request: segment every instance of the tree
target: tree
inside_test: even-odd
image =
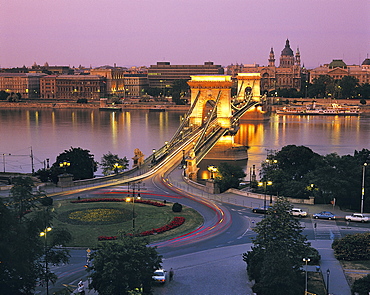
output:
[[[46,237],[40,237],[40,233],[44,231],[46,227],[52,226],[53,213],[44,207],[34,208],[34,211],[24,216],[20,224],[18,211],[9,206],[5,206],[0,199],[0,259],[1,263],[0,272],[0,294],[34,294],[34,290],[36,286],[37,282],[45,283],[47,278],[51,282],[55,281],[56,277],[45,264],[45,256],[50,264],[57,265],[60,263],[67,263],[69,258],[68,250],[64,249],[54,249],[56,245],[65,245],[71,238],[70,234],[65,230],[55,228],[48,233]]]
[[[51,173],[53,181],[57,182],[59,175],[65,172],[73,175],[73,179],[76,180],[86,179],[93,178],[94,173],[97,169],[97,162],[95,162],[93,154],[92,156],[89,150],[85,150],[79,147],[75,148],[72,147],[68,150],[66,150],[57,157],[51,168]],[[64,162],[71,164],[65,167],[61,167],[60,164]]]
[[[329,93],[334,93],[335,85],[334,79],[328,75],[321,75],[313,80],[313,84],[310,90],[310,96],[316,97],[324,97],[328,96]]]
[[[243,178],[246,176],[241,167],[224,162],[223,162],[219,164],[217,176],[215,180],[219,187],[221,192],[223,192],[230,188],[238,188],[241,180]]]
[[[131,291],[144,289],[144,293],[149,293],[151,289],[152,276],[155,270],[159,268],[162,262],[162,258],[157,252],[155,247],[149,247],[146,240],[141,238],[129,236],[126,236],[117,242],[109,242],[99,245],[98,250],[92,255],[93,259],[93,264],[91,268],[93,272],[90,276],[92,279],[91,286],[102,295],[118,294],[116,295],[130,294]]]
[[[187,83],[188,80],[184,79],[180,79],[182,80],[174,80],[172,84],[171,92],[172,98],[175,103],[179,105],[181,105],[185,104],[184,97],[187,96],[190,91],[190,87]]]
[[[110,174],[113,170],[116,173],[126,170],[128,167],[128,161],[126,157],[122,158],[120,158],[116,155],[112,154],[109,150],[108,154],[104,154],[102,158],[101,157],[101,162],[100,164],[103,168],[103,174],[106,175]]]
[[[292,206],[285,198],[279,197],[276,203],[269,210],[267,215],[261,222],[257,223],[255,230],[257,236],[252,239],[253,243],[252,250],[243,254],[243,259],[247,264],[247,269],[249,277],[256,280],[252,290],[260,295],[298,294],[303,293],[303,282],[300,268],[303,263],[302,258],[309,257],[315,261],[319,260],[319,255],[317,251],[311,247],[307,240],[306,236],[302,235],[303,228],[301,226],[299,221],[289,214]]]
[[[346,235],[345,237],[333,241],[332,246],[335,256],[339,260],[345,260],[349,261],[358,260],[370,260],[370,233],[358,233],[356,234]]]
[[[351,288],[352,294],[364,295],[368,295],[370,292],[370,274],[368,274],[368,275],[362,278],[355,280]]]
[[[13,206],[19,217],[20,222],[25,213],[32,208],[35,207],[35,197],[32,191],[34,185],[33,180],[29,177],[24,177],[20,176],[13,179],[13,185],[10,191],[10,195],[13,202]]]
[[[339,84],[343,98],[353,98],[356,94],[356,88],[359,84],[359,80],[356,78],[352,76],[345,76],[339,81],[338,85]]]

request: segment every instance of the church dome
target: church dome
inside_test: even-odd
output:
[[[341,60],[337,59],[339,60],[334,60],[329,64],[329,68],[331,69],[339,67],[340,68],[347,68],[347,65],[342,61],[344,60]]]
[[[290,47],[289,41],[287,38],[285,48],[281,51],[281,55],[284,56],[294,56],[292,49]]]
[[[363,61],[362,65],[370,65],[370,59],[368,58],[367,58]]]

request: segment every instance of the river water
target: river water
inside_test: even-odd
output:
[[[135,110],[119,112],[111,112],[95,110],[47,109],[40,110],[30,109],[0,109],[0,171],[28,173],[32,171],[31,148],[33,153],[35,171],[46,166],[48,158],[52,165],[60,153],[73,147],[79,147],[89,150],[94,156],[95,160],[99,162],[102,156],[110,151],[120,157],[126,156],[132,165],[133,150],[138,147],[147,157],[151,154],[153,149],[157,149],[163,145],[165,141],[169,141],[179,125],[184,112],[173,111],[161,112],[152,112],[144,110]],[[248,153],[249,157],[248,163],[243,164],[247,173],[251,166],[256,164],[257,174],[261,163],[269,151],[279,150],[283,146],[291,144],[308,146],[315,152],[324,155],[335,152],[340,155],[351,154],[356,150],[366,148],[370,149],[370,117],[362,116],[358,117],[308,116],[281,116],[273,114],[268,120],[241,121],[239,133],[235,136],[235,142],[249,147]],[[97,175],[102,173],[98,170]]]

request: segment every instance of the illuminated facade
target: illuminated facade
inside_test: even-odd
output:
[[[205,62],[204,65],[171,65],[170,62],[157,62],[157,65],[151,65],[148,69],[148,78],[149,86],[157,88],[164,88],[163,89],[172,87],[173,80],[190,80],[190,76],[195,75],[224,75],[224,68],[220,65],[214,65],[213,62]]]
[[[124,74],[126,69],[122,68],[112,67],[101,67],[99,68],[91,69],[90,72],[91,75],[96,75],[101,76],[106,78],[106,84],[107,94],[110,95],[124,96],[125,88],[124,78]]]
[[[310,73],[310,83],[314,83],[312,81],[322,75],[327,75],[331,77],[336,80],[339,80],[346,76],[352,76],[358,79],[360,84],[370,83],[370,59],[366,58],[361,65],[346,65],[343,60],[334,60],[329,64],[324,65],[311,70]]]
[[[41,90],[41,94],[40,98],[47,99],[61,99],[70,100],[85,99],[98,100],[102,97],[106,97],[106,78],[96,75],[61,75],[59,76],[46,76],[40,79]]]
[[[3,90],[9,93],[13,92],[16,93],[20,93],[22,98],[28,99],[37,98],[40,96],[40,77],[46,76],[44,74],[22,73],[0,73],[0,90]]]
[[[125,92],[125,97],[137,97],[142,96],[143,93],[145,88],[148,87],[148,79],[146,74],[125,74],[124,78]]]
[[[306,70],[301,67],[301,59],[299,49],[297,49],[295,55],[290,47],[289,40],[286,40],[286,44],[284,48],[281,52],[280,63],[278,67],[275,64],[275,56],[273,48],[271,48],[268,61],[268,66],[260,66],[257,64],[249,66],[244,66],[241,72],[248,73],[260,73],[261,77],[261,92],[269,92],[278,89],[290,88],[294,88],[300,91],[302,79],[306,77]]]

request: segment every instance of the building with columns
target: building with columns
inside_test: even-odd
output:
[[[289,40],[287,38],[285,46],[281,52],[278,67],[276,64],[275,54],[273,48],[270,50],[268,62],[268,66],[261,66],[257,64],[244,66],[241,72],[248,73],[260,73],[261,77],[261,92],[269,92],[277,89],[294,88],[299,91],[301,88],[301,81],[306,78],[307,71],[301,65],[301,58],[299,48],[297,50],[294,54],[290,46]]]
[[[322,65],[322,66],[310,70],[310,83],[313,83],[314,79],[315,79],[322,75],[327,75],[331,77],[336,80],[339,80],[346,76],[352,76],[358,79],[360,84],[370,83],[370,59],[366,58],[361,65],[347,65],[343,60],[339,59],[334,59],[331,63]]]

